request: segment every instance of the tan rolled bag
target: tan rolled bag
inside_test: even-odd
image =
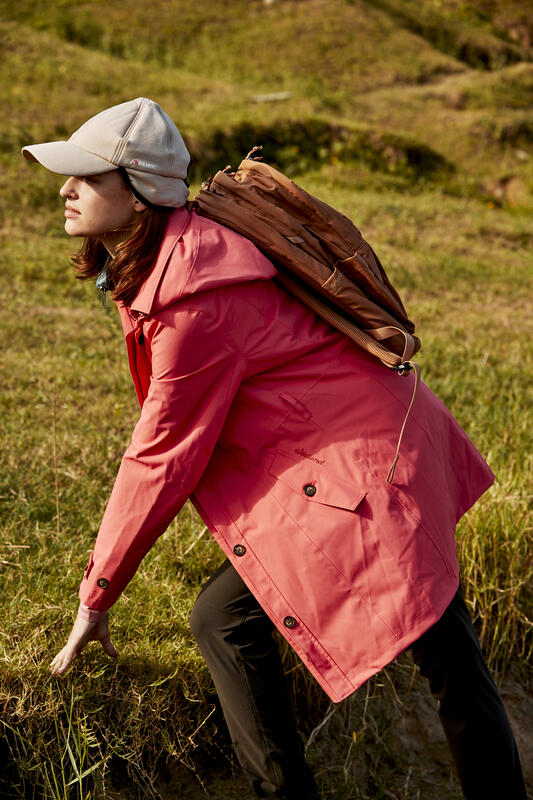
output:
[[[256,147],[241,163],[235,173],[228,166],[206,182],[194,200],[194,206],[199,213],[239,233],[252,241],[278,268],[277,280],[320,316],[349,337],[388,367],[403,375],[414,369],[416,377],[412,399],[400,431],[395,459],[387,478],[391,483],[406,420],[415,398],[421,372],[411,359],[420,348],[420,340],[414,335],[415,325],[408,317],[399,295],[390,282],[377,256],[356,227],[347,217],[308,193],[276,169],[252,156],[262,148]]]

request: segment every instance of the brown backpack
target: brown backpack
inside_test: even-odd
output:
[[[250,240],[275,263],[278,270],[277,280],[319,315],[389,367],[406,376],[414,368],[415,376],[412,397],[398,437],[395,456],[386,479],[388,483],[392,483],[405,426],[416,396],[420,378],[420,368],[410,359],[420,348],[420,341],[414,334],[415,324],[408,318],[400,297],[390,282],[377,256],[356,227],[347,217],[311,195],[274,168],[252,157],[262,147],[255,147],[241,163],[235,173],[228,166],[205,183],[193,203],[199,213],[241,234]]]
[[[403,373],[412,368],[411,358],[420,349],[420,341],[414,334],[415,327],[408,317],[399,295],[390,282],[377,256],[356,227],[347,217],[308,193],[274,168],[251,156],[262,148],[254,148],[234,173],[229,166],[205,183],[195,199],[195,205],[199,213],[216,221],[250,239],[274,262],[278,270],[277,280],[317,313],[386,365]]]

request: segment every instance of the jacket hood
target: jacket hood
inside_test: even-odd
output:
[[[146,314],[154,314],[190,295],[225,285],[261,279],[271,279],[276,273],[275,267],[249,240],[188,208],[183,207],[175,210],[170,216],[164,236],[153,270],[145,281],[131,305],[131,310]]]

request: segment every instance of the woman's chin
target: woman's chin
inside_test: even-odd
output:
[[[66,219],[64,227],[67,234],[71,236],[85,236],[86,234],[76,220]]]

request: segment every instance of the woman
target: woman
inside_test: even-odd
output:
[[[98,640],[110,656],[118,655],[109,637],[108,613],[149,549],[189,496],[228,558],[203,589],[192,612],[191,625],[212,674],[236,752],[257,796],[310,800],[319,796],[291,713],[279,657],[271,633],[277,627],[333,700],[340,701],[409,646],[440,702],[440,713],[466,798],[526,798],[516,747],[503,706],[480,651],[460,590],[453,535],[458,519],[492,483],[493,474],[443,404],[422,384],[409,420],[393,485],[385,482],[411,389],[411,379],[400,379],[314,315],[273,281],[275,267],[247,240],[194,212],[186,203],[188,154],[177,128],[156,103],[142,97],[100,112],[65,141],[24,147],[23,155],[68,178],[59,192],[66,202],[66,233],[86,239],[75,261],[81,277],[97,277],[102,292],[112,291],[124,328],[131,371],[142,411],[122,463],[80,589],[80,609],[68,642],[51,664],[52,673],[62,674],[89,640]]]

